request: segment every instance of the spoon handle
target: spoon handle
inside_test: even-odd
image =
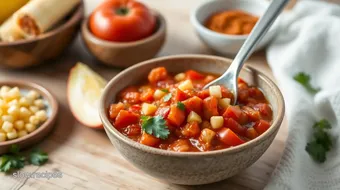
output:
[[[237,78],[240,71],[244,63],[249,57],[258,43],[267,32],[280,13],[281,13],[285,6],[289,1],[290,0],[272,0],[272,2],[264,14],[257,23],[252,31],[240,49],[238,53],[234,59],[229,69],[234,70],[235,76],[233,76]]]

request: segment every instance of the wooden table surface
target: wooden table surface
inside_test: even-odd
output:
[[[0,174],[0,190],[12,190],[21,189],[25,190],[40,189],[56,190],[63,189],[77,190],[88,189],[121,189],[158,190],[165,189],[170,190],[219,189],[262,189],[268,181],[283,151],[287,134],[286,121],[282,126],[273,143],[261,158],[253,165],[243,172],[229,179],[217,183],[200,186],[184,186],[171,184],[152,178],[133,166],[123,158],[110,142],[104,131],[98,131],[83,126],[75,120],[70,111],[67,101],[66,89],[68,73],[71,67],[78,61],[86,63],[108,80],[115,76],[121,70],[103,66],[86,51],[79,36],[73,45],[58,59],[37,67],[18,71],[0,70],[0,79],[20,79],[39,83],[48,88],[58,99],[60,106],[57,124],[51,134],[37,146],[48,152],[50,159],[48,163],[42,166],[26,166],[21,172],[48,172],[59,171],[63,174],[62,178],[52,179],[15,178],[10,174]],[[162,56],[178,54],[213,54],[200,41],[194,32],[189,20],[189,11],[202,0],[144,0],[143,2],[163,13],[167,21],[168,32],[166,43],[158,56]],[[252,56],[248,63],[262,71],[272,78],[272,74],[266,62],[264,51]],[[100,1],[86,0],[87,13]]]

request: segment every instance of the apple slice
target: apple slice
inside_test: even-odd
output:
[[[78,62],[70,71],[68,80],[67,89],[68,103],[73,114],[76,119],[81,123],[86,126],[93,128],[103,128],[102,123],[99,116],[98,110],[100,97],[104,88],[107,83],[107,81],[84,64]]]

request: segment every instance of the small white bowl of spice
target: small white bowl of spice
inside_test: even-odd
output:
[[[39,142],[50,132],[55,122],[58,109],[58,105],[56,100],[48,90],[38,84],[21,81],[0,81],[0,154],[6,153],[9,150],[10,146],[15,144],[23,148],[30,146]]]

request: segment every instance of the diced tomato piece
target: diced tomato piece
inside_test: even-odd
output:
[[[258,88],[252,87],[248,89],[249,93],[249,96],[256,99],[261,100],[265,100],[265,98],[263,94]]]
[[[170,123],[178,127],[182,124],[185,119],[185,112],[180,109],[175,105],[173,105],[170,107],[170,111],[167,119],[168,119]]]
[[[128,87],[121,91],[123,92],[120,93],[120,97],[127,102],[131,104],[134,104],[139,103],[140,93],[138,92],[138,88],[134,86],[130,86],[132,87]]]
[[[109,116],[111,119],[115,119],[120,111],[121,110],[123,110],[125,106],[124,105],[124,104],[120,102],[116,104],[111,104],[109,110]]]
[[[239,78],[238,79],[238,84],[242,83],[246,83],[243,79]]]
[[[155,84],[159,81],[167,79],[168,75],[167,71],[165,67],[157,67],[159,68],[155,68],[151,70],[148,76],[148,79],[150,83]]]
[[[141,126],[138,124],[133,124],[128,126],[124,129],[123,133],[127,135],[128,136],[137,136],[141,134]]]
[[[123,128],[128,126],[129,125],[138,123],[139,121],[140,116],[138,114],[124,110],[121,110],[118,114],[115,121],[115,127],[118,128]]]
[[[174,98],[176,102],[178,101],[182,101],[187,99],[190,97],[188,95],[181,90],[177,88],[175,92],[175,97]]]
[[[243,106],[242,109],[247,115],[249,120],[254,121],[258,121],[260,119],[260,115],[259,111],[257,111],[253,109],[252,108],[247,106]]]
[[[259,111],[262,117],[266,119],[271,119],[272,117],[272,111],[271,107],[267,104],[263,103],[258,103],[260,104],[256,104],[254,107],[254,109]]]
[[[242,112],[242,111],[239,106],[228,106],[228,107],[224,113],[223,112],[223,117],[226,118],[231,118],[237,121],[240,119]]]
[[[218,110],[218,101],[216,97],[211,96],[209,97],[204,99],[203,102],[203,112],[204,118],[207,120],[211,120],[209,119],[213,116],[217,116],[219,115]]]
[[[241,125],[233,119],[231,118],[225,118],[224,121],[224,127],[229,128],[235,132],[240,135],[245,135],[247,128]]]
[[[160,116],[164,117],[162,118],[167,118],[169,114],[170,110],[170,108],[168,107],[160,107],[160,109],[159,107],[155,113],[155,115]]]
[[[270,123],[264,120],[261,120],[257,122],[256,123],[254,127],[254,128],[257,132],[259,134],[263,134],[266,130],[267,132],[268,128],[272,125]]]
[[[181,133],[184,137],[189,138],[193,138],[199,136],[200,132],[201,132],[200,129],[199,124],[196,122],[191,122],[193,123],[188,123],[182,128]]]
[[[256,130],[252,127],[250,128],[248,128],[246,132],[246,135],[245,136],[250,139],[254,139],[254,138],[258,137],[258,134]]]
[[[141,105],[137,104],[135,104],[131,106],[128,108],[128,112],[129,111],[136,113],[140,113],[141,109]]]
[[[239,89],[238,94],[238,101],[244,103],[246,103],[247,102],[249,97],[249,93],[248,89]]]
[[[168,148],[170,148],[168,149],[174,151],[179,152],[186,152],[190,150],[190,142],[188,140],[184,139],[179,139],[177,140],[171,144],[170,145]]]
[[[198,97],[202,99],[204,99],[210,96],[209,90],[207,89],[205,90],[199,91],[197,94]]]
[[[223,86],[220,86],[221,88],[222,97],[224,98],[228,98],[232,100],[233,100],[234,96],[234,95],[230,90]]]
[[[182,102],[184,104],[187,111],[188,112],[193,111],[200,115],[202,112],[202,108],[203,100],[196,96],[192,97]]]
[[[149,134],[145,132],[143,132],[139,142],[142,144],[153,147],[155,147],[160,143],[160,139],[155,137],[154,136]]]
[[[208,75],[204,78],[203,83],[206,84],[207,84],[211,82],[217,78],[211,75]]]
[[[154,90],[150,88],[146,88],[148,89],[144,89],[141,94],[140,97],[140,101],[145,102],[149,102],[153,101],[153,98]]]
[[[156,85],[157,87],[164,88],[168,88],[172,86],[175,82],[174,80],[170,79],[165,79],[167,80],[158,81]]]
[[[236,146],[245,143],[245,141],[243,140],[231,130],[227,128],[221,128],[217,133],[217,135],[220,141],[230,146]]]
[[[205,78],[206,77],[202,74],[196,71],[192,70],[188,70],[186,73],[186,75],[189,79],[194,80],[201,80]]]

